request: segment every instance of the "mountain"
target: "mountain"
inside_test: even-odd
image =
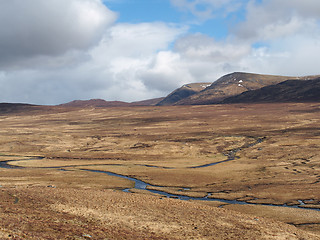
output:
[[[154,98],[156,99],[151,99],[140,101],[129,103],[130,102],[116,101],[106,101],[102,99],[81,100],[75,100],[64,104],[60,104],[59,106],[64,107],[77,107],[82,108],[91,107],[95,108],[114,107],[121,107],[140,106],[151,106],[155,105],[164,98]]]
[[[89,100],[75,100],[64,104],[60,104],[59,106],[66,107],[82,107],[80,108],[87,107],[123,107],[130,106],[130,103],[128,103],[120,101],[106,101],[102,99],[93,99]]]
[[[159,106],[173,105],[179,101],[195,94],[200,92],[205,89],[212,84],[210,83],[190,83],[192,84],[187,84],[175,90],[166,97],[156,105]]]
[[[164,99],[164,97],[160,97],[162,98],[157,98],[151,99],[140,101],[132,102],[131,105],[136,106],[154,106],[158,104],[158,103]]]
[[[319,101],[320,91],[319,83],[320,75],[307,76],[301,77],[295,77],[255,74],[251,73],[235,72],[224,76],[212,83],[196,83],[186,84],[170,93],[166,98],[157,98],[134,102],[112,101],[106,101],[102,99],[80,100],[75,100],[68,103],[57,105],[61,107],[76,107],[80,108],[91,107],[95,108],[114,107],[150,106],[186,105],[199,105],[223,103],[258,102],[290,102]],[[0,103],[0,114],[5,113],[14,113],[33,110],[48,110],[54,107],[17,103]]]
[[[19,103],[0,103],[0,114],[14,113],[24,111],[28,111],[36,109],[39,106],[35,105]]]
[[[173,105],[196,105],[213,104],[218,103],[229,97],[235,96],[247,91],[259,89],[263,87],[276,84],[284,81],[290,79],[305,80],[309,79],[313,79],[320,76],[293,77],[272,75],[267,75],[248,73],[239,72],[235,72],[224,76],[220,78],[214,82],[208,87],[201,91],[197,93],[182,99]]]
[[[230,97],[222,101],[222,103],[242,103],[277,102],[320,102],[320,77],[312,80],[288,80],[275,85],[267,86],[257,90],[248,91],[236,96]]]

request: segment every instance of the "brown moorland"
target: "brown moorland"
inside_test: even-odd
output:
[[[0,149],[0,192],[2,200],[0,206],[0,238],[7,239],[149,239],[319,239],[320,212],[313,209],[320,209],[320,103],[285,103],[273,104],[149,107],[82,109],[78,108],[44,107],[30,111],[5,112],[0,115],[1,126]],[[88,170],[106,171],[132,177],[150,184],[144,189],[134,188],[134,181]],[[152,189],[177,195],[197,197],[190,201],[167,198],[149,191]],[[216,201],[199,201],[203,196]],[[239,205],[226,200],[235,200],[239,203],[251,203]],[[9,168],[8,164],[21,168]],[[130,193],[121,192],[126,188]]]

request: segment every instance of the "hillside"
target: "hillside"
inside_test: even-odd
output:
[[[116,101],[108,101],[101,99],[81,100],[75,100],[67,103],[61,104],[58,106],[65,107],[75,107],[84,108],[91,107],[95,108],[114,107],[121,107],[140,106],[151,106],[155,105],[164,98],[156,98],[154,99],[149,99],[141,101],[134,102],[128,103],[130,102]]]
[[[190,83],[192,84],[187,84],[175,90],[171,93],[165,98],[156,105],[158,106],[162,106],[173,105],[179,101],[195,94],[198,93],[206,88],[212,84],[210,83]]]
[[[128,194],[110,189],[102,190],[89,188],[85,189],[58,187],[53,190],[47,187],[27,186],[7,187],[0,192],[1,198],[4,202],[0,214],[1,219],[0,232],[0,239],[138,239],[220,239],[235,239],[239,240],[246,239],[290,239],[294,240],[303,239],[309,239],[320,240],[316,233],[304,231],[283,223],[265,218],[251,216],[223,209],[208,206],[197,203],[180,201],[175,199],[163,198],[141,194]],[[11,196],[18,196],[19,204],[15,204]]]
[[[0,103],[0,113],[3,114],[13,113],[20,112],[27,112],[31,110],[38,109],[40,106],[28,104],[18,103]]]
[[[245,92],[239,95],[225,99],[222,103],[246,103],[269,102],[320,102],[320,78],[312,80],[303,80],[305,81],[297,80],[288,80],[275,85],[267,86],[260,89]]]
[[[131,104],[129,103],[118,101],[106,101],[102,99],[92,99],[90,100],[76,100],[63,104],[62,104],[58,106],[67,107],[119,107],[128,106]]]
[[[268,75],[255,74],[251,73],[246,73],[236,72],[224,76],[220,78],[205,89],[196,94],[194,94],[175,103],[174,105],[196,105],[211,104],[218,103],[229,97],[238,95],[246,91],[259,89],[263,87],[276,84],[284,81],[290,79],[295,79],[302,80],[313,79],[320,76],[293,77],[284,76]]]
[[[145,100],[133,102],[132,101],[131,105],[136,106],[152,106],[156,105],[165,98],[163,97],[159,98],[157,98]]]

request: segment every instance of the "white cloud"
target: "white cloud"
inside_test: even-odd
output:
[[[247,7],[246,19],[224,40],[218,41],[211,37],[201,34],[188,34],[188,28],[181,26],[158,22],[133,24],[127,23],[114,23],[116,15],[103,5],[101,0],[16,0],[4,1],[0,0],[0,17],[5,20],[0,21],[0,84],[2,91],[0,101],[56,104],[78,99],[102,98],[108,100],[117,100],[132,101],[163,96],[185,83],[196,82],[211,82],[223,75],[235,71],[244,71],[275,74],[292,75],[318,74],[318,54],[320,50],[319,5],[318,1],[308,0],[303,1],[293,0],[265,0],[258,4],[251,0]],[[200,19],[205,20],[220,14],[224,15],[234,11],[232,3],[245,3],[239,0],[170,0],[178,7],[191,12]]]
[[[317,64],[318,53],[320,52],[320,26],[319,22],[320,10],[320,2],[315,0],[300,1],[296,0],[265,0],[259,3],[253,1],[249,1],[247,7],[246,17],[244,21],[234,27],[234,31],[224,41],[217,41],[208,36],[198,34],[186,36],[177,40],[175,44],[175,50],[180,56],[180,65],[183,65],[186,70],[194,81],[212,81],[223,74],[235,71],[243,71],[263,73],[289,75],[293,76],[298,75],[320,74]],[[189,1],[190,5],[184,6],[189,8],[202,1]],[[181,4],[186,1],[175,1]],[[222,1],[226,5],[230,1]]]
[[[106,29],[101,41],[95,46],[83,51],[69,51],[64,54],[52,57],[46,56],[35,58],[31,56],[28,66],[27,63],[18,69],[11,69],[6,71],[2,71],[2,77],[0,77],[0,84],[6,93],[1,95],[0,101],[7,101],[37,103],[52,104],[62,103],[76,99],[80,99],[101,98],[109,100],[120,100],[131,101],[165,95],[167,91],[169,91],[180,84],[178,80],[167,86],[163,81],[167,78],[161,78],[159,82],[154,82],[154,78],[142,78],[154,68],[154,63],[163,50],[168,48],[180,35],[186,32],[187,28],[160,23],[142,23],[140,24],[116,24]],[[153,75],[158,77],[167,73],[161,72],[153,72]],[[45,62],[39,67],[36,62],[41,60]]]
[[[264,0],[260,1],[254,0],[244,1],[222,0],[171,0],[172,4],[181,10],[190,12],[194,15],[203,20],[215,17],[218,14],[224,16],[239,10],[244,7],[246,9],[244,21],[233,26],[232,31],[223,42],[218,42],[208,36],[200,35],[190,35],[178,40],[175,45],[175,49],[180,55],[181,61],[188,66],[187,70],[191,73],[193,79],[197,80],[201,77],[205,79],[214,75],[212,72],[223,74],[232,71],[246,71],[277,74],[294,75],[319,74],[320,73],[315,63],[319,52],[320,27],[320,2],[317,0],[308,0],[304,1],[298,0]],[[203,74],[199,75],[200,71],[196,69],[203,69]],[[206,65],[211,65],[211,68],[205,69]]]
[[[140,76],[139,76],[142,80],[145,86],[150,89],[155,89],[159,91],[165,92],[169,92],[185,83],[189,82],[194,80],[186,68],[184,64],[183,59],[181,59],[180,54],[169,51],[163,51],[159,52],[148,67],[148,68],[140,72]]]
[[[223,42],[217,42],[212,38],[202,34],[194,34],[178,39],[175,45],[175,50],[179,52],[183,56],[189,59],[200,59],[213,62],[236,61],[250,52],[250,47],[247,45],[238,45],[231,42],[227,40]]]
[[[281,1],[275,0],[265,0],[260,3],[255,3],[254,1],[250,1],[247,6],[247,10],[246,21],[245,21],[234,28],[234,33],[239,37],[243,39],[250,39],[251,41],[262,40],[268,40],[283,37],[301,32],[311,32],[318,28],[319,26],[320,2],[316,0],[308,0],[304,1],[294,0],[285,0]]]
[[[319,52],[320,26],[320,2],[316,0],[308,0],[304,1],[294,0],[264,0],[259,3],[252,1],[247,5],[247,11],[246,20],[235,27],[233,33],[236,42],[249,44],[253,46],[257,43],[262,47],[252,47],[251,53],[242,59],[238,64],[245,69],[252,69],[257,72],[288,75],[299,75],[318,74],[320,73],[315,63]]]
[[[180,83],[178,78],[172,79],[171,84],[166,80],[170,73],[168,72],[169,68],[159,70],[159,66],[162,58],[162,68],[166,65],[170,66],[170,56],[162,57],[164,52],[179,36],[187,31],[186,27],[182,27],[154,22],[156,23],[124,24],[117,24],[108,31],[100,45],[91,51],[92,60],[89,64],[96,67],[100,66],[108,77],[108,81],[112,81],[114,84],[113,88],[118,87],[118,92],[112,91],[111,95],[117,94],[117,98],[130,101],[141,98],[140,99],[162,95],[164,91],[170,91],[172,86],[176,87]],[[130,90],[135,90],[135,94],[126,95],[125,93]],[[107,88],[104,94],[110,96],[110,92]],[[158,82],[153,80],[158,78]]]
[[[267,47],[253,48],[251,54],[243,58],[238,64],[245,70],[253,70],[257,72],[265,73],[286,75],[293,76],[316,75],[320,74],[318,64],[318,54],[320,51],[320,33],[315,37],[310,37],[310,35],[303,36],[305,35],[296,34],[298,35],[282,38],[281,40],[277,39],[269,42]]]
[[[183,27],[162,23],[154,22],[156,23],[150,23],[130,24],[128,23],[118,24],[107,30],[107,32],[101,42],[99,46],[94,50],[92,52],[95,57],[98,57],[98,55],[110,57],[127,57],[138,58],[149,57],[150,53],[165,49],[180,35],[186,32],[188,30],[184,27]],[[101,55],[102,50],[105,54]]]

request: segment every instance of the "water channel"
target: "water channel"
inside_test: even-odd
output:
[[[191,197],[181,194],[172,194],[164,191],[152,189],[153,188],[167,188],[167,186],[161,186],[153,185],[138,179],[131,177],[107,171],[87,169],[82,167],[89,166],[95,166],[93,165],[72,165],[68,166],[46,167],[37,167],[44,169],[58,169],[64,171],[68,171],[64,168],[73,167],[80,167],[80,170],[85,171],[106,174],[110,176],[117,177],[129,180],[134,182],[134,189],[141,190],[145,190],[165,197],[174,198],[182,200],[193,200],[210,201],[214,201],[221,202],[225,204],[257,205],[270,206],[293,208],[300,208],[313,210],[320,211],[320,208],[306,208],[305,200],[299,200],[299,205],[287,205],[285,204],[281,205],[267,204],[255,203],[251,203],[244,201],[221,199],[215,198],[211,198],[211,193],[209,193],[204,197]],[[189,168],[200,168],[212,166],[230,161],[236,160],[236,153],[240,151],[244,147],[240,148],[242,147],[230,150],[225,154],[228,158],[225,160],[208,164],[198,166],[188,167]],[[36,160],[40,160],[44,157],[32,157],[32,158],[20,160],[12,160],[0,161],[0,168],[13,169],[25,168],[25,167],[15,166],[8,163],[15,161]],[[253,143],[246,146],[246,148],[254,146],[263,141],[263,139],[259,138]],[[141,166],[156,168],[165,168],[167,167],[148,165],[138,165]],[[122,164],[99,164],[99,166],[104,165],[116,165],[118,166]],[[130,189],[125,189],[122,191],[130,193]],[[187,191],[191,189],[183,188],[182,187],[183,191]],[[168,169],[175,169],[173,168],[167,168]]]

